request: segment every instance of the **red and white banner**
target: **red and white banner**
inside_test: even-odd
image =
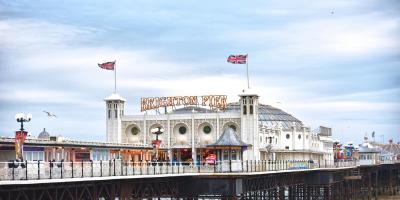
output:
[[[99,67],[103,69],[109,70],[113,70],[115,69],[115,65],[116,61],[112,61],[114,62],[108,62],[100,64],[98,64]]]
[[[247,60],[247,55],[231,55],[227,58],[227,62],[234,64],[246,64]]]

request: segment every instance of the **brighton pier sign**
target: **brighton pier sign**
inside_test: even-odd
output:
[[[185,96],[163,97],[155,97],[141,98],[141,112],[145,111],[155,109],[162,107],[179,106],[183,105],[184,106],[190,106],[188,105],[196,106],[200,105],[204,106],[208,106],[213,109],[217,108],[218,109],[225,110],[227,107],[227,96],[225,95],[205,95],[203,96]]]

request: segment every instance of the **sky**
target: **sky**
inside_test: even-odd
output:
[[[251,88],[259,94],[261,102],[281,109],[291,114],[313,129],[321,125],[331,127],[335,138],[343,142],[361,142],[364,136],[375,132],[377,142],[386,142],[391,137],[396,142],[400,141],[400,2],[395,0],[281,1],[192,1],[158,1],[138,0],[132,1],[90,0],[86,1],[76,0],[56,1],[48,0],[26,1],[22,0],[12,1],[0,0],[0,136],[12,136],[19,127],[13,116],[20,112],[33,114],[33,119],[24,126],[33,136],[37,136],[44,127],[51,134],[79,140],[105,141],[105,126],[106,112],[104,98],[110,95],[114,88],[114,75],[112,71],[100,69],[96,63],[117,60],[117,91],[126,99],[125,114],[140,114],[140,97],[186,95],[227,94],[229,103],[238,101],[238,95],[246,86],[246,65],[227,64],[226,59],[230,54],[249,54],[248,62]],[[47,116],[43,110],[56,114],[57,118]]]

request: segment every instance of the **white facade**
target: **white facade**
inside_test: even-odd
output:
[[[160,147],[168,149],[169,158],[172,158],[173,149],[190,149],[192,153],[191,157],[194,161],[200,158],[198,155],[199,149],[206,149],[208,144],[215,143],[225,128],[230,127],[234,129],[243,142],[249,145],[247,149],[243,154],[243,160],[266,160],[270,159],[279,160],[333,160],[333,140],[328,136],[321,136],[315,133],[311,133],[310,128],[303,125],[302,122],[290,115],[276,108],[266,105],[260,104],[258,95],[249,93],[244,93],[239,95],[238,103],[229,103],[226,111],[212,110],[199,107],[183,107],[164,114],[151,115],[146,113],[139,115],[124,115],[124,99],[116,94],[105,99],[107,107],[107,141],[110,142],[144,144],[150,144],[157,137],[149,131],[155,127],[162,127],[166,131],[158,137],[162,142]]]

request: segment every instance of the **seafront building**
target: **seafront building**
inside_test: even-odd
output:
[[[157,160],[188,161],[204,162],[207,156],[215,153],[209,145],[215,143],[220,137],[225,129],[232,128],[241,140],[248,145],[244,150],[242,159],[239,155],[235,158],[243,160],[312,160],[316,162],[323,160],[333,161],[333,140],[330,128],[321,127],[315,131],[304,125],[302,121],[279,109],[259,102],[259,96],[251,91],[243,91],[235,102],[227,103],[226,109],[217,109],[196,105],[185,106],[167,111],[151,114],[145,113],[137,115],[125,115],[124,107],[127,100],[115,93],[104,99],[106,103],[106,110],[107,142],[150,145],[157,137],[161,142],[161,148],[165,150]],[[223,160],[227,155],[237,153],[225,149],[217,160]],[[152,134],[154,128],[163,129],[163,133],[158,135]]]

